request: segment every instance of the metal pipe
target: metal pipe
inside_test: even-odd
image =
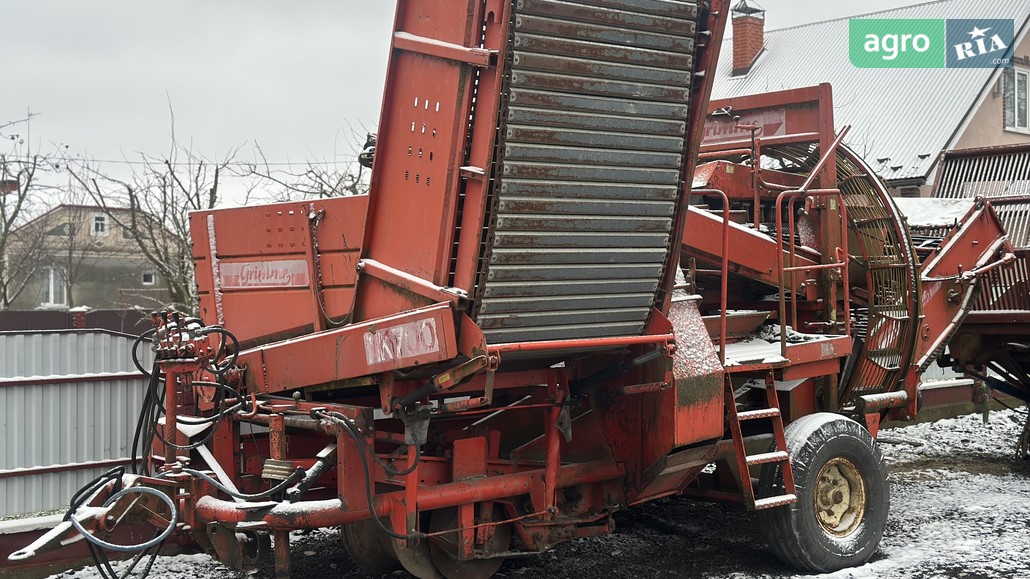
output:
[[[902,389],[898,391],[866,395],[860,396],[855,399],[856,405],[856,411],[860,414],[866,414],[880,412],[888,409],[900,407],[906,405],[909,400],[908,393]]]
[[[488,353],[493,354],[498,354],[506,352],[536,351],[567,349],[608,347],[655,343],[662,344],[675,342],[675,334],[656,334],[654,335],[585,339],[577,339],[515,343],[501,344],[488,346]]]
[[[839,189],[815,189],[807,191],[797,190],[783,192],[777,197],[776,206],[776,224],[778,257],[776,261],[779,283],[779,303],[781,355],[786,357],[786,326],[785,279],[784,274],[793,270],[814,269],[827,269],[840,268],[842,273],[842,280],[844,292],[842,299],[844,305],[845,325],[845,335],[850,335],[849,273],[849,259],[846,224],[847,220],[847,209],[843,195]],[[845,226],[842,230],[842,247],[838,248],[843,256],[837,255],[837,264],[823,264],[798,268],[783,266],[783,237],[780,233],[783,227],[782,216],[782,204],[784,199],[791,198],[791,208],[795,199],[800,196],[818,197],[829,196],[835,196],[840,204],[841,218]],[[792,309],[796,318],[796,303]],[[789,239],[793,248],[793,236]]]
[[[165,372],[165,398],[164,439],[169,442],[176,445],[180,444],[180,434],[177,427],[177,406],[178,402],[177,373],[170,370]],[[175,447],[165,444],[165,458],[166,464],[174,464],[177,460],[177,452]]]
[[[208,496],[201,496],[195,503],[195,515],[203,522],[237,523],[248,522],[263,522],[269,530],[291,530],[307,528],[333,527],[368,520],[372,515],[368,508],[349,510],[343,500],[337,499],[291,503],[281,502],[269,508],[265,503],[237,503]],[[468,481],[458,481],[435,486],[418,488],[418,510],[427,511],[529,494],[531,487],[541,481],[544,469],[534,469],[522,472]],[[614,480],[624,475],[623,469],[609,459],[559,466],[556,477],[556,488]],[[394,505],[405,498],[405,490],[375,495],[372,507],[379,517],[390,515]]]
[[[755,134],[759,127],[757,123],[752,126],[750,131],[751,139],[751,146],[753,151],[751,159],[751,183],[753,194],[753,224],[756,231],[760,229],[761,219],[760,210],[761,204],[760,191],[758,185],[758,173],[761,167],[760,141]]]
[[[669,387],[669,383],[665,382],[653,382],[649,383],[625,386],[621,387],[617,390],[619,394],[626,396],[651,393],[660,392],[665,390]]]
[[[736,148],[734,149],[719,150],[699,153],[698,158],[702,159],[721,158],[727,156],[736,155],[753,154],[754,150],[747,148]]]
[[[838,134],[830,146],[827,151],[823,152],[822,156],[800,189],[800,191],[805,192],[809,190],[818,174],[823,170],[831,157],[835,157],[834,153],[841,144],[844,138],[851,129],[851,125],[845,125]]]
[[[784,199],[796,197],[804,193],[797,190],[783,192],[777,196],[775,208],[777,251],[776,262],[779,286],[778,312],[780,328],[781,356],[786,357],[786,310],[785,289],[786,285],[785,272],[785,266],[783,262],[783,237],[782,233],[783,223],[782,215]]]
[[[784,268],[784,272],[810,271],[815,270],[836,269],[839,269],[842,263],[838,262],[836,263],[832,263],[812,265],[789,267]]]
[[[544,493],[545,501],[544,508],[550,511],[555,507],[556,501],[557,479],[557,472],[560,465],[560,436],[558,425],[562,408],[561,406],[556,406],[545,414],[547,422],[545,426],[546,459],[544,477]]]
[[[798,197],[792,197],[789,202],[788,207],[788,226],[789,252],[789,263],[793,264],[796,263],[796,245],[795,241],[796,229],[795,206]],[[790,286],[793,293],[793,297],[791,301],[791,316],[790,318],[792,327],[798,326],[797,305],[797,282],[795,272],[785,269],[789,274]],[[776,235],[783,235],[778,230]]]
[[[329,421],[314,419],[306,416],[285,414],[281,415],[284,421],[285,426],[291,428],[297,428],[319,432],[324,434],[335,435],[338,429]],[[277,415],[265,414],[258,414],[242,421],[271,427],[271,423],[272,417]]]

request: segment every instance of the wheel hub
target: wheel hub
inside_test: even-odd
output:
[[[860,524],[865,510],[866,498],[865,486],[857,467],[846,458],[836,457],[825,464],[817,476],[814,497],[816,516],[823,529],[833,536],[842,537],[851,534]]]

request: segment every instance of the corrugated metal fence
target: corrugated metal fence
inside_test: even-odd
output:
[[[150,315],[145,311],[130,309],[120,310],[94,310],[86,312],[32,310],[28,311],[9,310],[0,312],[0,331],[29,331],[75,329],[104,329],[112,331],[130,333],[139,333],[149,328],[152,324]]]
[[[0,454],[0,517],[64,508],[76,490],[106,470],[128,462],[133,431],[147,381],[133,366],[130,353],[134,337],[109,331],[88,330],[15,333],[0,332],[0,431],[3,437]],[[141,347],[146,365],[150,363],[150,349]]]

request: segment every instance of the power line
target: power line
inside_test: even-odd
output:
[[[265,162],[232,161],[222,162],[203,160],[206,164],[221,166],[246,167],[289,167],[300,166],[304,167],[347,164],[357,161],[357,155],[334,161],[287,161]],[[164,159],[149,161],[142,161],[110,159],[71,159],[68,163],[103,164],[117,164],[135,166],[146,166],[164,163]],[[2,158],[23,161],[30,161],[33,157],[26,155],[8,155],[0,154]],[[52,158],[51,161],[65,161],[60,158]]]

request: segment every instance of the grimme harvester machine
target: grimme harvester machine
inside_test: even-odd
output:
[[[1016,260],[991,202],[980,200],[921,256],[891,198],[861,159],[841,145],[846,129],[835,135],[829,86],[709,103],[712,74],[728,13],[725,0],[400,0],[369,195],[195,213],[191,225],[201,309],[199,319],[167,311],[155,315],[155,329],[140,338],[158,354],[137,435],[145,456],[139,474],[113,473],[77,495],[69,520],[11,558],[24,559],[77,539],[110,548],[104,538],[122,521],[150,520],[160,532],[136,548],[152,548],[171,533],[184,534],[228,566],[246,567],[271,550],[278,575],[290,572],[289,532],[298,529],[338,526],[352,560],[372,574],[402,567],[419,578],[485,579],[508,557],[542,552],[562,541],[611,532],[615,511],[672,494],[732,501],[760,511],[771,549],[787,563],[821,572],[864,563],[877,548],[889,508],[884,466],[873,438],[882,418],[916,414],[918,372],[937,358],[977,298],[981,280]]]

